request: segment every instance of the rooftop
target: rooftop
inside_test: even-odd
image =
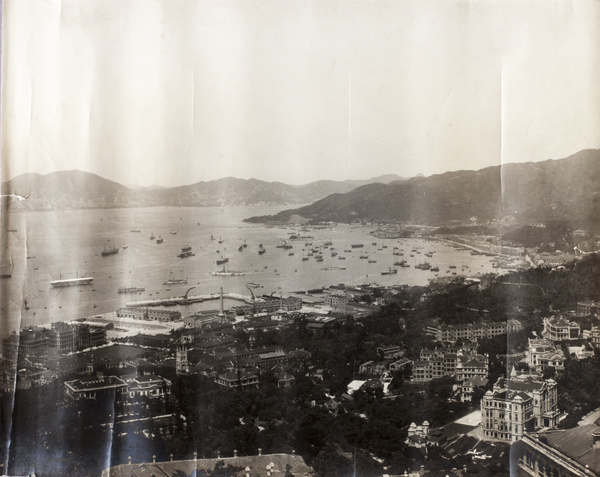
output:
[[[169,476],[182,475],[195,475],[201,471],[213,471],[218,463],[226,468],[230,466],[232,471],[231,475],[237,477],[245,476],[247,466],[252,477],[267,477],[267,466],[271,466],[276,471],[275,475],[283,475],[287,468],[292,475],[313,477],[314,473],[313,469],[307,465],[302,457],[289,454],[271,454],[266,455],[200,459],[181,460],[166,462],[131,464],[122,464],[103,471],[101,477],[147,477],[161,475]]]

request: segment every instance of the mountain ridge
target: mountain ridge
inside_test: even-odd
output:
[[[144,187],[140,186],[126,186],[94,174],[78,170],[52,172],[47,174],[28,173],[20,175],[1,183],[2,207],[12,207],[19,210],[50,210],[96,208],[166,206],[208,206],[285,205],[291,206],[315,202],[333,192],[347,192],[361,185],[380,180],[406,180],[396,175],[388,175],[363,181],[317,181],[302,185],[291,185],[280,182],[268,182],[257,179],[242,179],[231,177],[168,188],[157,186]],[[26,200],[17,200],[13,195],[26,198]]]
[[[402,182],[361,186],[345,194],[334,194],[305,207],[283,211],[275,216],[265,217],[251,217],[246,221],[259,223],[288,222],[293,215],[314,222],[389,222],[440,225],[453,222],[490,221],[511,217],[522,223],[557,221],[565,221],[597,227],[600,217],[600,150],[586,149],[562,159],[551,159],[539,162],[513,163],[487,167],[476,171],[451,171],[426,177],[414,177]]]

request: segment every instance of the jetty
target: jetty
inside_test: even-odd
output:
[[[212,294],[194,295],[187,295],[176,297],[130,302],[125,305],[128,307],[144,307],[185,305],[196,303],[200,303],[207,300],[217,300],[221,297],[220,293],[210,293]],[[222,297],[251,304],[253,303],[251,298],[240,294],[232,293],[224,293]]]

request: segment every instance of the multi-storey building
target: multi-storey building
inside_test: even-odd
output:
[[[243,388],[252,387],[258,387],[259,383],[258,374],[252,372],[236,371],[220,374],[215,377],[215,383],[216,383],[227,388],[234,388],[239,387]]]
[[[91,376],[65,382],[65,396],[69,399],[75,400],[86,399],[99,399],[113,393],[116,400],[120,400],[127,394],[127,384],[121,378],[114,376],[107,376],[100,375],[96,376]]]
[[[50,341],[50,346],[62,353],[69,353],[77,350],[77,342],[76,338],[77,334],[75,327],[66,323],[60,322],[56,322],[51,324]]]
[[[525,432],[543,428],[556,428],[558,421],[558,409],[557,386],[553,379],[542,381],[530,376],[506,380],[503,376],[496,383],[492,391],[488,391],[484,396],[481,403],[481,423],[484,440],[513,442],[522,438]]]
[[[128,318],[147,321],[168,322],[177,321],[181,319],[181,313],[177,311],[145,307],[125,307],[117,310],[117,318]]]
[[[580,316],[587,316],[596,314],[600,308],[600,303],[592,300],[586,300],[577,303],[577,309],[576,313]]]
[[[551,316],[553,317],[543,319],[544,327],[542,332],[542,336],[547,339],[555,342],[562,341],[569,341],[578,339],[580,335],[580,327],[578,323],[571,321],[564,317],[560,316]]]
[[[590,338],[592,345],[596,348],[600,348],[600,327],[595,325],[594,324],[591,328]]]
[[[172,382],[160,376],[150,374],[136,377],[128,381],[128,392],[129,398],[135,399],[136,398],[146,398],[146,397],[154,399],[159,398],[163,398],[170,394],[171,384]]]
[[[489,322],[475,323],[456,325],[442,325],[430,331],[435,337],[437,341],[450,342],[456,342],[458,339],[475,341],[481,338],[489,338],[510,332],[518,331],[522,329],[522,324],[517,320],[512,319],[507,321],[497,322]]]
[[[432,350],[425,348],[420,351],[420,359],[413,364],[413,373],[411,381],[416,382],[424,382],[442,377],[455,375],[456,380],[461,383],[466,379],[477,377],[486,379],[488,375],[488,355],[479,355],[474,352],[472,347],[468,346],[464,348],[451,347]]]
[[[562,372],[564,369],[565,358],[564,353],[561,348],[555,345],[552,341],[545,339],[530,339],[528,341],[528,349],[526,353],[526,359],[531,371],[543,372],[550,367],[554,368],[558,372]]]
[[[332,294],[330,295],[326,295],[325,298],[325,304],[330,307],[335,308],[339,307],[339,306],[347,304],[349,301],[349,297],[348,295],[340,294]]]
[[[564,430],[544,432],[533,436],[526,435],[511,448],[514,475],[518,477],[544,477],[548,476],[567,477],[600,477],[600,427],[590,424]]]

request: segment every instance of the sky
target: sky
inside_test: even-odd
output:
[[[2,181],[30,171],[42,174],[60,170],[81,169],[124,184],[175,186],[229,176],[302,184],[321,179],[364,179],[391,173],[405,177],[520,162],[562,158],[586,148],[600,148],[600,1],[594,0],[72,0],[2,0]]]

